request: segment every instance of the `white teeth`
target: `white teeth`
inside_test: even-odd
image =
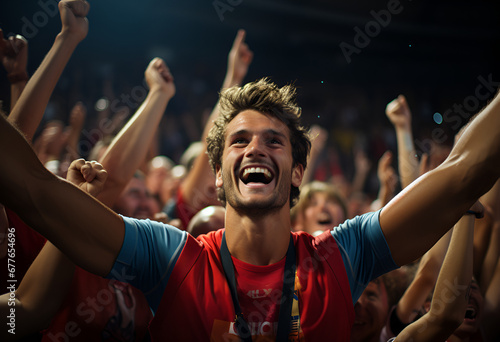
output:
[[[272,176],[271,172],[268,169],[264,168],[256,167],[252,167],[244,170],[243,175],[243,177],[250,173],[263,173],[267,178],[271,178]]]

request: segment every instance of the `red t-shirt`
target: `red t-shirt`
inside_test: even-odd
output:
[[[12,211],[7,208],[5,208],[9,225],[9,228],[15,228],[15,242],[14,246],[15,254],[14,260],[15,264],[15,270],[14,277],[10,277],[7,266],[8,258],[1,259],[0,274],[0,279],[13,279],[17,280],[16,288],[18,287],[22,279],[36,257],[44,246],[46,239],[41,235],[32,229],[26,224]]]
[[[170,340],[175,341],[239,341],[234,326],[235,313],[230,293],[221,264],[219,251],[223,230],[199,236],[197,240],[189,235],[185,246],[178,259],[167,284],[157,312],[150,326],[152,341]],[[295,296],[292,308],[292,329],[288,339],[299,341],[322,341],[335,336],[336,341],[349,341],[351,327],[354,320],[354,313],[348,279],[341,256],[334,238],[327,232],[316,238],[302,232],[293,233],[297,257],[297,266]],[[239,298],[243,313],[252,332],[253,341],[274,341],[276,332],[284,269],[284,260],[270,266],[256,266],[247,264],[233,258]]]
[[[128,284],[99,277],[77,267],[68,293],[60,309],[53,319],[48,329],[44,331],[43,342],[63,341],[80,341],[84,342],[93,341],[143,341],[146,334],[149,323],[152,318],[152,314],[148,304],[142,292]]]

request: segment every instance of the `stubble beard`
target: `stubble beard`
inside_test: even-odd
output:
[[[267,197],[267,199],[263,201],[253,201],[249,202],[243,200],[241,195],[238,190],[238,185],[234,183],[232,176],[225,176],[229,173],[223,173],[223,189],[225,196],[226,203],[238,212],[248,216],[255,216],[253,215],[263,216],[278,211],[285,206],[290,196],[291,185],[286,186],[291,183],[291,177],[283,179],[280,181],[272,196]]]

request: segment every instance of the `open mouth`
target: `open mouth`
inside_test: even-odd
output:
[[[254,183],[258,183],[269,184],[273,179],[273,175],[270,170],[264,167],[248,167],[242,170],[240,177],[241,181],[245,184]]]
[[[465,319],[475,320],[474,319],[476,318],[477,314],[477,313],[476,309],[472,307],[468,307],[466,310],[465,315]]]
[[[326,219],[322,220],[319,220],[318,223],[320,225],[330,225],[332,224],[332,220],[330,219]]]

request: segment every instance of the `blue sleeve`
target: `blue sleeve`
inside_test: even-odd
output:
[[[172,226],[149,220],[141,220],[124,217],[122,217],[125,224],[125,236],[121,250],[107,278],[129,283],[139,289],[144,293],[154,313],[156,311],[160,302],[163,292],[173,268],[186,242],[187,233]]]
[[[380,209],[379,211],[365,214],[346,221],[342,224],[332,230],[332,235],[339,246],[349,281],[353,303],[355,303],[369,282],[377,277],[394,269],[398,268],[394,261],[380,226],[379,219]]]

